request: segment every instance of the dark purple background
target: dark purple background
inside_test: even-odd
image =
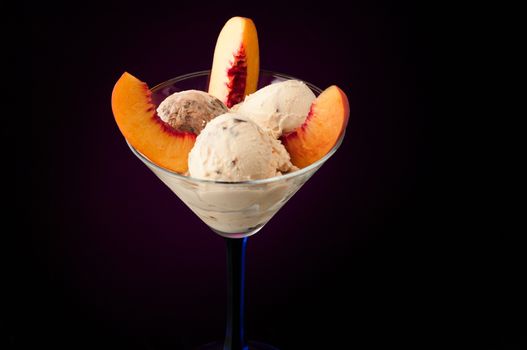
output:
[[[13,335],[10,341],[21,346],[32,341],[56,347],[134,349],[188,349],[223,337],[225,309],[225,245],[130,152],[114,121],[109,104],[112,86],[125,69],[151,85],[182,74],[210,68],[216,38],[226,19],[237,14],[253,18],[259,33],[262,68],[291,74],[323,88],[337,83],[350,97],[350,118],[347,135],[341,148],[257,235],[249,239],[247,265],[247,331],[249,338],[269,342],[282,349],[319,348],[368,348],[380,345],[417,343],[430,327],[426,321],[434,311],[425,296],[423,260],[430,247],[423,242],[430,225],[424,225],[428,204],[419,201],[417,187],[421,169],[423,113],[419,96],[420,69],[424,58],[413,6],[372,1],[343,8],[329,2],[302,7],[304,13],[261,2],[259,8],[211,4],[206,10],[148,2],[138,6],[81,6],[33,8],[23,20],[32,30],[26,60],[30,63],[31,85],[31,125],[27,131],[29,140],[18,147],[17,174],[24,192],[16,204],[25,211],[19,225],[27,230],[24,253],[19,258]]]

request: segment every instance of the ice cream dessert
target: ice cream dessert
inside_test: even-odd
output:
[[[287,80],[269,85],[258,90],[254,93],[247,96],[243,102],[232,107],[232,110],[252,120],[262,128],[276,138],[280,137],[285,133],[291,132],[303,124],[309,112],[310,107],[316,96],[306,84],[297,80]]]
[[[296,169],[290,161],[290,156],[280,142],[249,119],[235,113],[227,113],[219,116],[209,122],[203,132],[197,137],[196,142],[189,155],[189,170],[190,176],[201,179],[228,181],[232,182],[262,179],[280,175]]]
[[[228,111],[227,107],[217,98],[203,91],[195,90],[187,90],[174,93],[161,102],[157,109],[157,113],[160,119],[176,130],[183,132],[190,132],[198,135],[208,122],[215,117]]]
[[[256,28],[249,18],[235,17],[227,21],[218,38],[211,72],[195,87],[202,87],[204,82],[209,81],[208,91],[190,90],[171,95],[157,105],[153,102],[152,92],[145,83],[126,72],[119,78],[112,91],[112,109],[118,127],[135,153],[180,199],[208,225],[220,234],[231,237],[254,233],[270,219],[278,210],[322,164],[321,160],[331,151],[342,137],[348,121],[349,105],[345,93],[335,85],[315,94],[310,87],[298,80],[280,81],[257,90],[258,85],[270,80],[268,71],[266,80],[259,82],[259,55]]]

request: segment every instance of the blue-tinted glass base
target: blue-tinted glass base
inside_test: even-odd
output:
[[[279,349],[270,345],[258,342],[250,341],[249,340],[248,345],[244,350],[279,350]],[[210,343],[198,348],[197,350],[224,350],[224,343],[222,342],[213,342],[215,343]]]

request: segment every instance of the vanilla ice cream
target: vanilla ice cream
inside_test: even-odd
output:
[[[177,92],[169,96],[161,102],[157,109],[158,116],[165,122],[177,130],[185,132],[191,132],[198,135],[209,121],[215,117],[228,111],[227,107],[217,98],[203,91],[195,90],[188,90]]]
[[[273,137],[278,138],[284,133],[291,132],[303,124],[309,112],[312,103],[316,97],[309,87],[304,83],[298,80],[287,80],[266,86],[252,94],[248,95],[243,102],[233,107],[232,110],[241,115],[252,120],[264,130],[270,133]]]
[[[189,175],[196,178],[233,182],[268,178],[298,169],[290,161],[290,157],[283,145],[269,134],[265,132],[256,124],[247,118],[238,114],[228,113],[219,116],[210,121],[197,138],[194,146],[189,154]]]

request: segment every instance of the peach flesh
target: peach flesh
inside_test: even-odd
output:
[[[227,96],[226,106],[229,108],[238,103],[243,101],[245,94],[247,74],[247,63],[246,59],[245,50],[242,45],[234,57],[232,65],[227,71],[227,74],[229,81],[227,85],[229,92]]]

